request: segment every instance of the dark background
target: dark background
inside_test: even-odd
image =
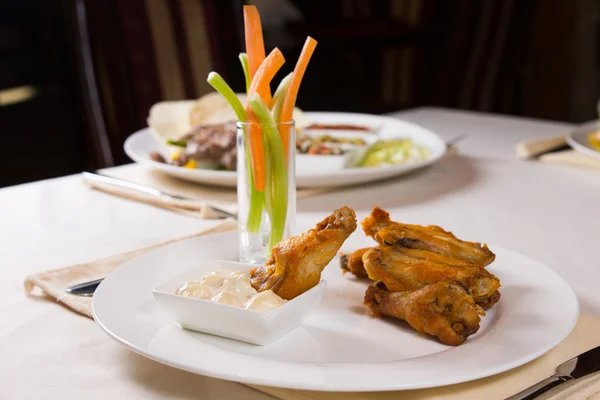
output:
[[[420,106],[437,106],[580,123],[597,117],[596,103],[600,97],[600,3],[596,0],[394,0],[380,1],[360,0],[302,1],[256,0],[263,22],[267,51],[277,45],[289,59],[281,74],[286,74],[292,69],[307,34],[320,41],[303,83],[298,102],[301,109],[382,113]],[[130,162],[121,149],[127,135],[143,127],[149,107],[157,101],[199,97],[210,89],[201,80],[207,70],[215,69],[238,91],[244,87],[237,56],[243,49],[242,0],[0,0],[0,128],[3,143],[0,159],[0,187]],[[28,90],[30,94],[15,100],[13,88]],[[204,32],[200,43],[195,35],[199,29]]]

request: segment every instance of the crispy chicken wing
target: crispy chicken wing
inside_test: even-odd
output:
[[[364,253],[362,260],[366,271],[370,279],[374,281],[383,281],[390,291],[399,292],[418,289],[429,284],[445,281],[455,281],[460,283],[474,299],[476,303],[484,307],[489,308],[499,300],[499,292],[500,282],[498,278],[483,268],[475,266],[456,266],[443,263],[435,260],[436,256],[431,259],[414,257],[412,254],[415,250],[399,248],[395,246],[385,246],[371,249]]]
[[[258,291],[272,290],[281,297],[288,300],[292,299],[319,284],[322,270],[328,265],[344,242],[355,230],[357,226],[356,216],[353,210],[347,207],[341,207],[315,226],[316,227],[300,235],[283,240],[272,248],[271,257],[264,266],[253,269],[250,273],[252,286]]]
[[[475,265],[465,261],[459,260],[426,250],[421,250],[405,248],[399,246],[395,246],[394,249],[410,257],[421,260],[432,261],[458,267],[471,267]],[[340,267],[343,273],[349,272],[360,278],[368,277],[362,258],[365,253],[372,248],[363,248],[349,254],[343,254],[340,258]]]
[[[422,226],[398,223],[391,220],[388,212],[375,206],[370,215],[362,221],[362,228],[367,235],[372,237],[382,246],[396,245],[417,250],[426,250],[453,259],[464,261],[474,265],[485,266],[494,261],[495,255],[488,249],[487,245],[473,242],[462,241],[440,227],[432,225],[428,226]]]
[[[362,257],[366,251],[370,250],[370,248],[363,248],[357,250],[350,254],[343,254],[340,258],[340,266],[343,273],[349,272],[356,276],[356,277],[363,278],[368,276],[363,264]]]
[[[365,294],[364,303],[377,315],[381,314],[405,320],[417,331],[438,337],[441,342],[450,345],[456,346],[465,342],[467,337],[477,332],[479,328],[480,319],[485,313],[479,306],[475,304],[472,297],[457,283],[446,281],[427,285],[414,291],[398,292],[390,292],[382,282],[377,282],[369,286]]]

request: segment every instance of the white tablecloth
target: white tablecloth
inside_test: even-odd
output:
[[[0,190],[0,399],[59,398],[101,399],[110,398],[144,399],[159,398],[224,398],[266,399],[271,397],[241,385],[180,372],[172,382],[158,382],[155,378],[168,367],[146,360],[122,348],[110,339],[90,320],[43,299],[28,298],[23,294],[22,281],[29,273],[94,259],[192,233],[213,225],[214,221],[198,220],[92,191],[80,184],[79,176],[69,176]],[[480,238],[492,244],[515,250],[545,263],[570,283],[578,295],[584,313],[600,317],[600,263],[599,259],[600,175],[597,171],[519,161],[513,155],[514,145],[520,140],[553,135],[570,129],[571,125],[436,109],[426,108],[394,114],[431,129],[448,139],[463,133],[469,136],[459,145],[460,155],[407,177],[365,187],[342,190],[298,201],[299,220],[313,221],[343,204],[353,207],[363,217],[375,204],[390,210],[397,219],[422,224],[434,223],[450,229],[460,237]],[[133,165],[118,168],[139,168]]]

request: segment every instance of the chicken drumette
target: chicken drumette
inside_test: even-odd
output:
[[[252,286],[258,291],[272,290],[281,297],[287,300],[292,299],[319,284],[322,270],[328,265],[344,242],[357,227],[356,217],[354,211],[347,207],[342,207],[323,220],[314,228],[300,235],[286,239],[274,246],[271,253],[271,257],[265,265],[252,270],[250,274]]]
[[[480,319],[485,313],[481,307],[474,303],[473,299],[459,283],[447,281],[427,285],[417,290],[402,292],[390,292],[382,282],[377,282],[369,286],[365,294],[364,303],[377,315],[382,314],[407,321],[417,331],[438,337],[441,342],[450,345],[456,346],[464,343],[467,337],[477,332],[479,328]]]
[[[366,271],[370,279],[374,281],[382,281],[390,291],[399,292],[414,290],[430,284],[445,281],[459,282],[473,298],[475,302],[485,308],[489,308],[498,301],[500,296],[498,290],[500,286],[500,282],[498,278],[483,268],[475,266],[454,266],[431,259],[417,257],[412,253],[416,250],[399,248],[392,246],[372,248],[363,254],[362,260]]]
[[[422,226],[398,223],[391,220],[388,212],[376,206],[372,211],[370,216],[364,219],[361,224],[366,235],[372,237],[382,246],[396,245],[411,249],[428,251],[442,255],[451,259],[460,260],[474,265],[485,266],[494,261],[495,255],[488,249],[487,245],[473,242],[462,241],[440,227],[432,225],[428,226]]]

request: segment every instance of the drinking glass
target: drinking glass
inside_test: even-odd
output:
[[[290,236],[295,227],[296,203],[295,168],[295,122],[271,124],[260,124],[256,122],[241,122],[237,121],[237,171],[239,254],[239,261],[262,265],[269,258],[272,247],[283,239]]]

